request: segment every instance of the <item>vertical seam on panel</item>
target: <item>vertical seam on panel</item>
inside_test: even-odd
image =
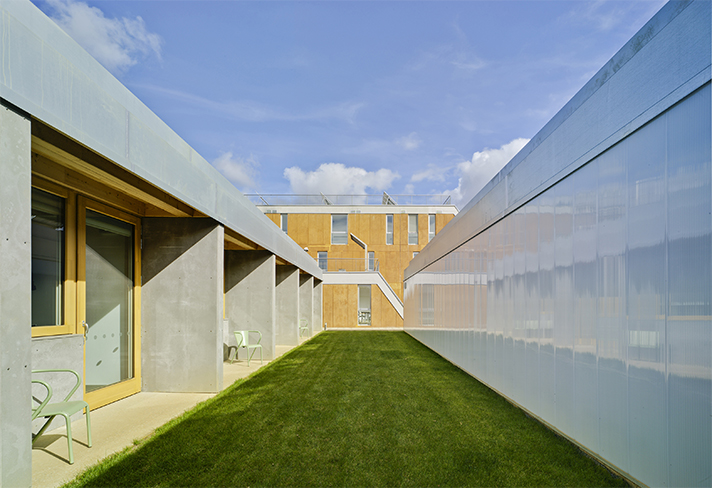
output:
[[[600,404],[600,384],[599,386],[600,351],[599,347],[601,338],[599,325],[600,319],[600,313],[599,304],[601,293],[601,287],[599,274],[599,270],[601,265],[599,251],[599,237],[600,227],[599,223],[600,201],[600,176],[601,160],[596,157],[590,164],[597,164],[596,181],[595,223],[596,228],[595,231],[596,238],[595,243],[596,248],[595,267],[595,273],[596,287],[594,304],[596,321],[595,325],[596,345],[595,361],[596,379],[596,449],[599,454],[601,450],[600,433],[600,421],[601,417]]]
[[[669,250],[669,177],[668,173],[669,167],[669,121],[668,112],[663,114],[665,125],[664,171],[665,219],[665,228],[664,232],[665,248],[665,297],[664,320],[664,344],[663,357],[665,358],[664,381],[665,403],[666,407],[665,412],[666,433],[665,446],[666,478],[667,486],[670,486],[670,397],[669,374],[670,348],[668,330],[668,321],[670,309]]]
[[[557,363],[556,330],[557,323],[556,319],[557,297],[557,289],[556,242],[557,231],[556,230],[556,192],[554,192],[552,210],[552,221],[553,225],[552,236],[552,251],[554,259],[553,261],[552,290],[553,313],[552,322],[552,335],[553,357],[553,362],[554,368],[553,372],[554,380],[554,408],[553,417],[558,425],[558,409],[557,386],[558,382],[557,369]]]
[[[572,377],[572,398],[574,419],[571,428],[572,437],[576,439],[575,421],[576,407],[575,409],[576,395],[576,350],[575,346],[576,340],[576,316],[577,312],[576,291],[576,224],[576,207],[577,181],[581,173],[577,173],[572,182],[573,189],[572,194],[572,230],[571,235],[572,277],[572,295],[571,299],[572,305],[572,344],[572,363],[571,367]]]
[[[625,206],[626,212],[625,235],[625,283],[625,321],[624,334],[625,356],[626,394],[626,452],[627,462],[626,471],[631,472],[630,439],[631,428],[630,421],[630,364],[628,343],[630,335],[630,325],[629,318],[630,310],[629,303],[630,291],[629,293],[630,281],[629,277],[630,271],[630,257],[629,246],[630,224],[630,199],[629,170],[630,158],[628,157],[629,149],[629,145],[624,145],[625,150],[624,154],[625,160]]]

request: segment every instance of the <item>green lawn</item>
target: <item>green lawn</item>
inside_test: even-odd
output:
[[[157,431],[153,437],[87,471],[67,486],[172,486],[249,487],[370,486],[384,487],[477,486],[629,486],[580,452],[574,445],[554,434],[465,373],[402,332],[367,332],[325,332],[318,336]]]

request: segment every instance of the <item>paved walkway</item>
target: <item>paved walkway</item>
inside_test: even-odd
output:
[[[91,418],[93,448],[87,448],[86,423],[84,417],[72,423],[73,445],[75,463],[71,466],[68,462],[66,431],[64,427],[47,432],[34,444],[32,456],[32,486],[40,488],[54,488],[70,481],[87,468],[110,455],[132,445],[134,441],[148,436],[157,428],[203,401],[216,395],[209,393],[166,393],[142,392],[92,411]],[[249,368],[246,361],[238,361],[233,364],[224,363],[223,387],[227,388],[238,379],[246,377],[263,366],[258,359],[251,361]],[[277,358],[290,350],[295,346],[277,346]]]

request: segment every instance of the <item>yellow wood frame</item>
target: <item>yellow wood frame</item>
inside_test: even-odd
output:
[[[140,244],[141,226],[141,219],[98,202],[93,201],[82,196],[78,196],[77,209],[78,220],[77,225],[77,288],[76,292],[77,302],[77,325],[86,319],[86,209],[92,210],[108,216],[134,225],[134,248],[133,325],[133,378],[87,393],[85,384],[84,400],[94,409],[138,392],[141,388],[141,344],[140,337],[141,329],[140,325],[141,309],[140,283],[141,271],[141,248]],[[84,378],[86,378],[86,360],[84,366]]]
[[[57,325],[32,327],[31,337],[40,337],[71,334],[76,333],[76,269],[76,194],[60,186],[33,176],[31,186],[64,199],[65,203],[65,239],[63,297],[63,323]]]

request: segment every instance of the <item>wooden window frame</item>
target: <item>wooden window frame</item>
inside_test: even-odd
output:
[[[76,244],[77,230],[76,223],[76,193],[61,186],[42,179],[33,175],[31,185],[32,187],[64,199],[65,206],[64,213],[65,226],[64,239],[64,257],[63,304],[62,324],[50,326],[41,326],[31,327],[31,338],[75,334],[79,333],[76,318],[76,259],[77,255]]]

